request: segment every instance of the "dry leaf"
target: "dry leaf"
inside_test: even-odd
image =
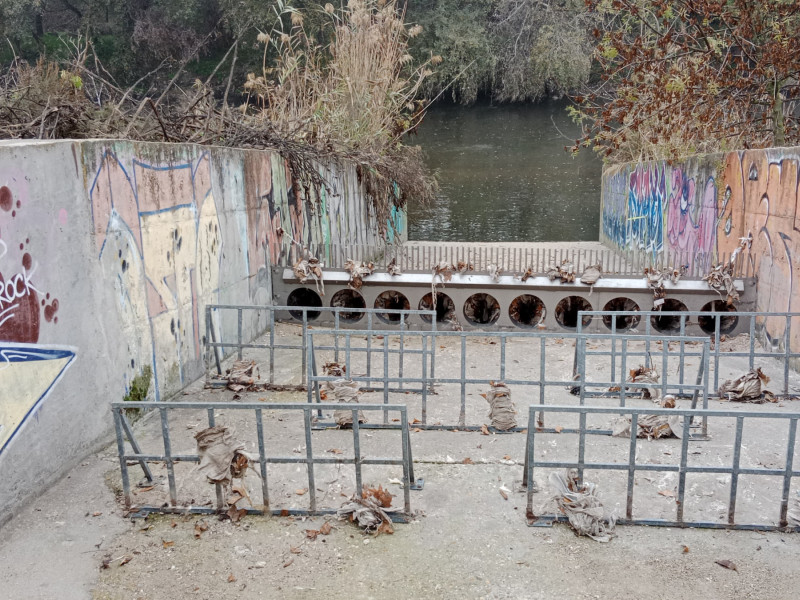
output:
[[[330,534],[332,530],[332,525],[328,522],[324,522],[320,529],[320,534],[324,535],[328,535]]]
[[[670,490],[661,490],[657,493],[662,496],[674,498],[676,493]]]
[[[290,516],[290,511],[287,509],[282,509],[280,513],[281,518],[282,517],[286,517]]]
[[[462,464],[474,464],[474,462],[468,457],[467,457],[463,459]]]
[[[326,451],[327,453],[338,454],[342,454],[343,452],[343,451],[337,448],[331,448]]]
[[[166,549],[174,546],[175,542],[173,541],[162,540],[162,545],[164,549]]]
[[[390,522],[383,521],[379,527],[378,526],[377,532],[380,533],[388,534],[390,535],[394,533],[394,531],[392,526]]]
[[[688,546],[687,545],[683,545],[682,548],[682,552],[685,553],[689,553],[690,550]]]
[[[563,426],[557,425],[554,429],[556,433],[561,433],[563,430]]]
[[[324,391],[320,391],[320,399],[323,400],[323,401],[328,399],[326,391],[322,390]]]
[[[393,495],[379,485],[377,488],[372,488],[366,487],[362,493],[362,497],[365,498],[373,497],[382,508],[390,508]]]
[[[483,424],[481,427],[481,434],[484,435],[490,435],[489,429],[488,428],[486,424]]]
[[[177,523],[175,520],[172,520],[170,525],[172,528],[176,528],[178,524]]]
[[[400,420],[401,419],[394,418],[390,420],[392,420],[392,422],[399,422]]]
[[[92,517],[97,517],[102,515],[102,512],[94,512],[93,514],[92,512]]]
[[[509,455],[504,455],[503,458],[503,460],[512,460],[511,456]]]
[[[110,567],[110,561],[111,561],[110,557],[107,557],[102,560],[100,569],[102,570],[105,569],[109,569]]]
[[[228,577],[227,579],[228,583],[232,583],[236,581],[236,577],[231,573]]]
[[[317,530],[307,529],[306,531],[305,529],[306,537],[307,539],[312,540],[316,540],[317,537],[320,532],[321,531]]]
[[[301,554],[302,552],[302,548],[300,547],[290,547],[290,552],[293,554]]]
[[[290,558],[288,561],[283,564],[284,569],[285,568],[289,566],[294,562],[294,558]]]
[[[723,560],[716,560],[715,562],[716,564],[725,568],[731,570],[738,572],[737,566],[732,561],[725,559],[721,559]]]
[[[308,489],[306,488],[301,488],[303,489],[298,489],[295,491],[296,495],[302,496],[308,492]]]
[[[237,523],[247,513],[247,509],[238,509],[234,506],[231,506],[226,513],[229,517],[233,523]]]
[[[412,420],[412,424],[419,424],[422,422],[419,419],[415,418]]]
[[[412,432],[420,432],[423,430],[419,428],[415,428],[411,430],[413,431]]]
[[[123,566],[129,563],[133,558],[133,556],[128,555],[124,555],[126,556],[123,556],[121,561],[119,566]]]
[[[151,486],[153,485],[145,487],[139,489],[139,492],[146,492],[151,491],[153,490],[155,486]]]
[[[500,488],[499,491],[500,495],[505,499],[503,500],[508,500],[508,493],[502,488]]]
[[[194,532],[195,537],[199,539],[202,533],[208,530],[208,523],[203,520],[196,522],[194,527],[195,533]]]

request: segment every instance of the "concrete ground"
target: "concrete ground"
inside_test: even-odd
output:
[[[367,536],[350,524],[327,517],[244,517],[238,524],[212,516],[152,516],[146,520],[125,518],[120,496],[119,466],[114,445],[87,459],[0,529],[0,598],[19,599],[325,598],[670,598],[797,598],[796,583],[800,578],[798,534],[622,526],[608,545],[575,536],[567,524],[546,528],[528,527],[525,518],[525,494],[519,492],[526,435],[420,430],[411,433],[416,475],[425,479],[424,490],[411,492],[411,505],[418,517],[410,524],[396,524],[394,535]],[[255,427],[249,413],[234,409],[238,402],[263,402],[265,435],[271,453],[290,456],[306,453],[299,411],[269,410],[271,402],[305,402],[305,393],[292,392],[234,392],[204,389],[200,381],[176,400],[223,401],[231,407],[218,412],[216,422],[232,426],[248,451],[255,450]],[[785,421],[766,421],[745,428],[741,465],[782,468]],[[670,518],[675,512],[675,474],[642,472],[636,475],[635,510],[636,517]],[[724,522],[730,482],[727,476],[698,476],[688,478],[686,516]],[[747,522],[776,522],[779,480],[751,477],[740,480],[736,517]],[[268,472],[272,508],[301,508],[308,505],[308,483],[303,465],[275,465]],[[318,503],[336,509],[355,490],[352,466],[330,465],[314,469]],[[711,441],[690,444],[690,461],[724,465],[731,457],[733,418],[710,422]],[[183,410],[169,417],[174,452],[194,452],[194,433],[206,426],[204,412]],[[177,466],[179,501],[200,505],[214,500],[214,490],[186,464]],[[352,432],[326,429],[312,434],[315,456],[352,455]],[[429,400],[429,423],[448,423],[458,415],[459,387],[443,386]],[[599,485],[601,500],[623,513],[625,500],[622,474],[592,471],[585,476]],[[397,432],[362,429],[362,455],[385,456],[400,454]],[[537,458],[558,459],[574,456],[576,435],[537,434]],[[628,440],[591,435],[587,459],[623,462],[627,456]],[[680,452],[678,439],[637,442],[640,461],[674,463]],[[152,464],[156,485],[134,488],[133,502],[158,506],[168,498],[163,468]],[[402,505],[403,491],[389,480],[402,476],[400,467],[364,467],[364,483],[387,486],[395,496],[393,506]],[[470,366],[490,372],[496,367],[496,349],[489,338],[470,341]],[[138,422],[134,431],[145,451],[160,452],[160,422],[151,415]],[[486,422],[481,386],[470,386],[467,398],[467,425]],[[534,498],[534,509],[541,515],[553,510],[544,469],[534,474],[541,490]],[[511,344],[506,358],[522,372],[537,361],[531,349]],[[548,350],[548,368],[571,373],[571,347]],[[795,400],[755,407],[711,402],[714,409],[798,411]],[[456,340],[444,340],[437,369],[455,369]],[[421,416],[416,394],[392,394],[391,401],[409,403],[409,419]],[[549,388],[547,403],[575,403],[575,398],[562,389]],[[280,377],[296,377],[297,363],[288,357],[279,362]],[[254,474],[245,478],[252,498],[260,497],[261,482]],[[530,404],[527,391],[514,388],[514,400],[523,408]],[[331,533],[311,539],[305,531],[322,529],[327,521]],[[382,393],[363,394],[361,403],[382,401]],[[134,485],[142,475],[138,466],[129,467]],[[571,424],[552,414],[548,426]],[[714,561],[731,561],[737,570],[722,567]],[[726,366],[732,374],[742,367],[736,363]],[[596,427],[608,427],[607,420],[597,419]]]

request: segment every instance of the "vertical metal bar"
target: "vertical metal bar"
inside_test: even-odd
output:
[[[265,450],[263,426],[263,418],[261,409],[256,409],[255,412],[256,419],[257,439],[259,454],[259,463],[262,488],[262,502],[264,514],[269,515],[270,511],[269,502],[267,471],[267,463]]]
[[[787,527],[787,517],[789,498],[791,487],[793,468],[793,461],[795,449],[797,426],[797,419],[793,417],[790,421],[787,442],[787,449],[784,473],[783,489],[782,492],[779,523],[781,527]]]
[[[398,376],[400,380],[398,388],[403,391],[403,384],[402,380],[403,376],[404,358],[404,351],[405,325],[404,314],[399,315],[401,319],[400,328],[400,342],[398,360]]]
[[[662,372],[661,376],[662,378],[661,389],[662,387],[661,395],[662,399],[667,393],[668,364],[669,352],[669,338],[663,336],[662,341]]]
[[[540,336],[540,354],[539,377],[539,403],[541,407],[545,404],[546,376],[546,336]],[[544,412],[540,410],[538,417],[537,424],[540,427],[544,427]],[[529,421],[528,426],[530,429],[534,426],[532,422]]]
[[[533,468],[534,459],[535,427],[529,425],[526,437],[525,461],[522,486],[526,488],[527,494],[527,515],[529,519],[532,512],[532,505],[534,489]],[[530,424],[534,420],[534,405],[529,406],[529,415],[528,420]]]
[[[360,429],[358,409],[356,408],[352,410],[352,423],[354,454],[354,461],[356,485],[356,494],[360,497],[363,491],[362,474],[362,461],[360,445]]]
[[[217,346],[216,333],[212,323],[210,326],[210,338],[214,344],[214,350],[215,362],[218,374],[221,375],[222,373],[221,367],[221,363],[219,351],[219,347]],[[210,307],[208,311],[210,322]]]
[[[576,344],[578,357],[578,361],[579,389],[579,403],[582,407],[585,403],[585,397],[586,391],[585,387],[587,382],[586,363],[586,338],[582,335],[576,338]]]
[[[685,360],[685,342],[683,338],[686,334],[686,315],[680,315],[680,334],[681,338],[679,350],[679,389],[678,394],[683,396],[683,385],[685,381],[685,368],[684,364]]]
[[[224,503],[222,485],[216,482],[215,487],[216,502],[217,510],[222,511],[224,507]],[[209,427],[215,427],[215,417],[214,408],[207,408],[207,419]]]
[[[403,464],[403,472],[404,510],[408,515],[411,509],[410,500],[410,492],[411,484],[415,482],[413,471],[413,460],[411,454],[411,449],[409,427],[407,411],[406,407],[402,407],[400,411],[401,425],[401,433]]]
[[[340,326],[339,312],[337,309],[334,313],[334,328],[335,332],[334,337],[335,357],[334,359],[336,363],[340,362],[339,353],[339,324]]]
[[[314,474],[314,467],[311,430],[311,412],[310,407],[303,408],[306,446],[306,455],[310,502],[310,511],[312,514],[316,512],[316,492]]]
[[[308,349],[307,343],[308,323],[308,316],[307,309],[304,308],[301,334],[302,338],[301,345],[301,362],[302,382],[306,384],[305,377]]]
[[[274,383],[275,365],[275,333],[276,317],[274,308],[269,307],[268,310],[270,316],[269,331],[270,344],[269,345],[269,369],[270,383]]]
[[[791,353],[791,318],[787,313],[786,317],[786,321],[784,343],[784,381],[783,394],[788,396],[789,392],[789,376]]]
[[[242,320],[243,316],[241,307],[237,311],[237,337],[238,353],[237,351],[238,360],[243,360],[243,350],[242,346],[243,340],[243,333],[242,329],[243,325]]]
[[[628,467],[627,493],[626,510],[626,518],[630,521],[633,517],[633,490],[635,482],[635,472],[636,446],[638,434],[638,413],[632,413],[631,417]]]
[[[736,427],[732,468],[729,499],[728,514],[728,523],[732,525],[735,524],[735,510],[737,495],[739,471],[743,431],[744,417],[739,415],[736,419]]]
[[[427,394],[428,390],[427,379],[427,348],[428,340],[427,336],[423,334],[421,337],[422,349],[422,362],[421,367],[422,371],[421,407],[422,411],[421,418],[422,425],[427,425]]]
[[[500,354],[501,352],[500,361],[500,381],[504,381],[506,377],[506,337],[502,332],[500,335]]]
[[[159,408],[160,413],[162,430],[162,435],[164,447],[165,465],[167,470],[169,487],[170,501],[171,506],[177,506],[177,493],[174,470],[174,462],[172,458],[168,419],[166,408]]]
[[[628,338],[624,336],[621,340],[621,375],[619,379],[620,397],[620,407],[626,407],[626,394],[627,390],[626,386],[627,372],[627,354]]]
[[[367,330],[366,343],[367,341],[366,350],[366,376],[371,378],[371,365],[372,343],[373,319],[373,313],[369,312],[367,314]]]
[[[714,390],[719,390],[719,371],[720,349],[720,321],[721,313],[714,313],[714,336],[715,346],[714,350],[715,354]]]
[[[756,315],[750,315],[749,332],[749,369],[753,370],[754,366],[754,355],[755,333],[755,327]]]
[[[459,420],[458,422],[461,427],[465,426],[466,386],[465,379],[466,381],[466,337],[462,333],[461,338],[461,377],[460,390],[461,398]]]
[[[679,472],[677,507],[677,512],[676,519],[680,524],[684,519],[685,492],[686,484],[686,469],[688,461],[688,446],[690,435],[690,430],[691,418],[684,416],[683,423],[683,427],[681,445],[681,452]]]
[[[384,360],[383,385],[384,405],[389,403],[389,356],[388,336],[384,336],[383,343]],[[388,425],[388,410],[383,410],[383,423]]]
[[[616,348],[617,336],[616,323],[617,319],[612,314],[611,324],[612,322],[611,349],[611,379],[608,381],[615,382],[616,374]]]
[[[112,410],[114,422],[119,459],[121,471],[123,494],[126,508],[131,506],[129,474],[127,467],[127,461],[125,457],[125,448],[121,425],[122,408],[116,408]]]

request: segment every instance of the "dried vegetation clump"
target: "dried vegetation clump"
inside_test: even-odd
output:
[[[276,13],[276,28],[257,36],[264,49],[261,73],[249,73],[240,88],[233,79],[238,49],[238,38],[209,78],[189,86],[181,84],[184,67],[198,52],[204,41],[199,41],[166,84],[158,83],[169,64],[165,62],[126,89],[116,83],[97,58],[90,43],[73,43],[71,59],[60,65],[42,60],[32,65],[16,58],[0,78],[0,138],[17,139],[106,138],[210,144],[241,148],[275,149],[286,158],[307,201],[315,201],[324,182],[318,165],[342,160],[356,163],[358,175],[375,208],[378,223],[386,224],[393,205],[400,207],[411,197],[424,202],[433,198],[437,187],[417,148],[404,145],[401,140],[418,126],[425,113],[425,103],[417,98],[422,81],[431,73],[430,67],[442,60],[437,56],[416,67],[408,51],[408,40],[419,31],[404,24],[404,13],[393,0],[350,0],[342,10],[327,4],[324,11],[329,20],[324,44],[306,34],[301,13],[289,6]],[[231,67],[222,99],[215,97],[210,82],[222,65],[229,62]]]

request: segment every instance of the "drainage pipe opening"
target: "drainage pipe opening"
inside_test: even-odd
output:
[[[366,304],[364,298],[359,292],[351,289],[344,289],[335,293],[331,300],[331,307],[338,307],[352,309],[366,309]],[[356,322],[362,319],[365,314],[362,312],[341,312],[339,314],[341,321]]]
[[[410,310],[410,304],[408,298],[400,292],[393,290],[388,290],[381,293],[376,299],[374,306],[377,309],[400,310]],[[399,323],[401,319],[400,314],[381,313],[377,313],[377,317],[382,321],[386,323]]]
[[[704,312],[715,313],[729,313],[724,316],[718,317],[720,322],[720,334],[728,334],[735,330],[738,323],[738,317],[731,314],[737,312],[735,307],[721,300],[715,300],[704,305],[701,310]],[[717,317],[711,316],[700,316],[698,319],[698,324],[703,331],[708,334],[713,334],[715,331],[715,321]]]
[[[452,299],[447,295],[437,291],[436,298],[436,306],[434,307],[431,293],[426,294],[420,301],[418,306],[419,310],[436,310],[436,322],[444,322],[450,320],[455,316],[455,305]],[[431,318],[425,314],[420,317],[426,322],[430,322]]]
[[[640,321],[640,316],[630,315],[625,316],[621,315],[607,315],[603,317],[603,322],[608,329],[612,331],[612,322],[616,331],[627,331],[636,327]],[[627,312],[640,310],[639,305],[632,299],[623,297],[619,297],[611,300],[605,304],[603,311],[623,311]]]
[[[495,323],[499,318],[501,310],[499,303],[493,296],[485,293],[478,293],[469,297],[464,304],[463,311],[464,316],[468,322],[474,325],[486,325]]]
[[[592,307],[589,301],[582,297],[578,296],[569,296],[562,299],[557,305],[555,311],[555,317],[557,322],[563,327],[567,329],[576,329],[578,321],[578,315],[579,311],[591,311]],[[584,316],[582,322],[582,326],[585,327],[591,323],[591,316]]]
[[[653,328],[660,332],[676,332],[680,331],[680,326],[681,316],[667,316],[655,315],[651,317],[651,324]],[[667,312],[674,311],[684,312],[688,310],[685,304],[675,299],[667,298],[661,306],[661,311]]]
[[[511,303],[509,307],[509,317],[514,324],[522,328],[532,328],[537,326],[544,321],[546,314],[546,309],[542,300],[536,296],[528,294],[524,294],[515,298]]]
[[[287,306],[305,307],[314,308],[322,307],[323,304],[320,296],[315,291],[308,288],[295,288],[289,295],[287,299]],[[319,317],[320,311],[307,310],[307,317],[309,321],[313,320]],[[303,316],[303,311],[289,311],[291,316],[298,320],[302,320]]]

